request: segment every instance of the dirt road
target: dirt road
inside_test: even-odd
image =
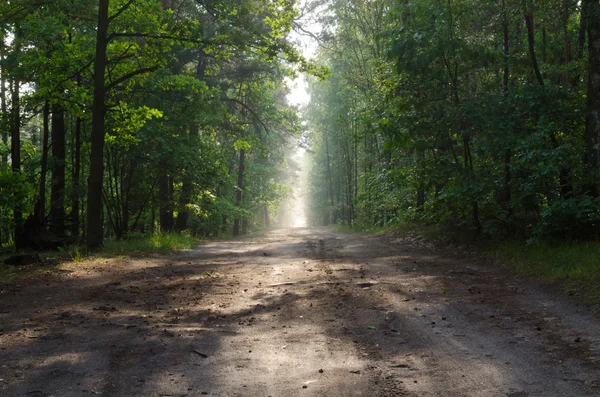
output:
[[[331,396],[458,396],[567,397],[600,396],[600,319],[585,308],[549,294],[531,281],[520,280],[492,265],[446,258],[413,239],[336,234],[326,230],[290,229],[271,232],[266,237],[212,243],[167,257],[81,264],[50,278],[0,286],[0,396],[242,396],[246,397]]]

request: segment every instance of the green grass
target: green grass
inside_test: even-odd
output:
[[[375,234],[387,231],[390,227],[386,227],[367,225],[359,225],[349,226],[345,224],[339,224],[334,226],[333,231],[341,233],[358,233]]]
[[[521,275],[538,278],[551,283],[555,285],[565,292],[589,303],[600,304],[600,242],[560,242],[556,243],[538,242],[528,245],[522,242],[507,242],[498,244],[487,250],[487,255],[499,263]]]
[[[137,238],[128,239],[120,241],[113,241],[115,240],[106,241],[102,250],[94,254],[94,256],[140,256],[154,253],[163,254],[167,254],[176,250],[192,248],[200,244],[201,240],[187,234],[171,233],[158,233],[153,235]]]

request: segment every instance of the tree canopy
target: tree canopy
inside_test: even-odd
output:
[[[153,231],[188,230],[197,235],[220,235],[228,230],[240,235],[268,223],[288,193],[285,181],[289,168],[290,143],[300,131],[297,113],[287,104],[285,78],[304,72],[322,76],[326,71],[305,59],[287,37],[299,12],[295,0],[88,0],[66,1],[11,0],[0,3],[0,54],[1,98],[0,230],[2,243],[14,241],[17,248],[49,249],[67,242],[85,242],[90,250],[101,246],[105,237],[121,239]]]
[[[468,230],[475,235],[568,238],[597,238],[600,215],[598,159],[600,72],[600,3],[596,0],[573,1],[569,0],[535,1],[410,0],[336,1],[317,2],[329,9],[322,23],[329,32],[321,42],[318,60],[329,67],[333,77],[325,82],[312,81],[311,88],[312,100],[306,111],[314,154],[311,194],[312,224],[341,223],[363,225],[383,225],[414,220]]]

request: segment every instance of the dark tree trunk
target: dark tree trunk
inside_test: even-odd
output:
[[[107,61],[107,49],[108,39],[107,35],[109,23],[108,9],[110,0],[98,0],[99,6],[94,74],[94,95],[92,107],[92,121],[90,167],[89,172],[87,202],[87,248],[92,251],[102,246],[103,240],[103,204],[102,200],[103,186],[104,162],[105,118],[106,109],[105,98],[105,73]]]
[[[81,165],[81,145],[82,119],[78,117],[76,120],[75,131],[75,145],[74,162],[72,182],[73,186],[72,207],[72,228],[71,233],[76,242],[79,238],[80,222],[79,212],[80,210],[80,187]]]
[[[173,230],[173,215],[172,202],[169,200],[172,196],[170,191],[171,183],[170,184],[171,179],[168,175],[166,171],[167,167],[163,167],[163,171],[159,177],[159,216],[160,228],[162,232],[169,232]]]
[[[573,86],[572,80],[572,76],[570,70],[571,64],[570,66],[572,56],[571,53],[571,48],[568,35],[568,17],[567,15],[563,23],[564,46],[565,54],[566,78],[566,82],[568,86]]]
[[[3,41],[0,41],[0,82],[0,110],[2,119],[2,123],[7,115],[6,81],[5,77],[6,69],[2,66],[5,58],[4,52],[5,50]],[[6,125],[0,123],[1,133],[1,139],[6,148],[8,143],[9,129]],[[9,231],[4,225],[0,225],[0,245],[8,240]],[[1,161],[3,165],[8,164],[8,155],[4,153],[1,157]],[[6,208],[0,208],[0,215],[3,219],[6,215]]]
[[[174,223],[175,219],[173,214],[174,204],[175,204],[174,197],[174,177],[171,175],[169,175],[168,182],[168,198],[169,220],[169,231],[173,231],[174,229]]]
[[[192,188],[192,181],[190,176],[188,175],[189,171],[186,171],[184,177],[181,189],[179,204],[179,210],[176,218],[175,225],[175,230],[180,231],[186,230],[190,213],[188,206],[191,202]]]
[[[242,208],[243,199],[244,181],[245,159],[245,150],[240,148],[239,153],[239,161],[237,182],[236,201],[236,205],[238,209]],[[241,229],[242,225],[242,216],[237,216],[234,221],[233,230],[233,236],[235,237],[239,236],[242,231]]]
[[[502,4],[503,12],[503,56],[504,60],[503,79],[503,90],[505,94],[508,93],[509,87],[509,80],[510,76],[509,69],[509,23],[508,16],[506,10],[505,1],[503,0]]]
[[[49,124],[50,112],[50,106],[48,101],[46,100],[43,110],[43,130],[42,149],[41,170],[40,175],[39,196],[37,209],[38,211],[36,215],[40,224],[44,223],[44,221],[46,214],[46,183],[48,159],[48,144],[50,132]]]
[[[525,19],[527,30],[528,44],[530,57],[533,69],[537,79],[538,83],[543,87],[544,83],[539,67],[535,51],[535,40],[534,35],[533,16],[533,12],[529,9],[525,11]]]
[[[21,130],[20,99],[20,83],[18,78],[14,78],[12,89],[11,130],[11,163],[12,171],[17,174],[21,172],[21,140],[20,136]],[[14,205],[13,213],[14,231],[14,237],[15,245],[17,250],[23,249],[26,243],[23,234],[23,226],[22,203],[19,202]]]
[[[584,6],[587,6],[588,16],[587,28],[589,59],[588,79],[586,123],[585,138],[586,151],[585,156],[585,163],[589,171],[594,175],[595,179],[590,185],[588,189],[590,194],[595,197],[598,196],[598,191],[597,176],[595,175],[598,171],[599,159],[598,146],[600,142],[599,136],[600,122],[600,2],[597,0],[584,0]]]
[[[50,218],[52,229],[57,236],[64,236],[65,228],[65,169],[66,147],[66,137],[65,118],[64,111],[57,105],[52,105],[52,170],[51,199]]]
[[[503,0],[502,4],[503,14],[503,55],[504,59],[503,80],[503,91],[504,95],[508,95],[510,74],[509,63],[509,50],[510,52],[509,43],[509,22],[506,8],[505,1]],[[511,172],[512,149],[508,148],[505,152],[504,159],[504,183],[500,193],[500,196],[498,202],[501,204],[505,204],[509,202],[511,198],[511,194],[510,185],[512,177]],[[512,209],[508,208],[509,215],[512,215]]]
[[[6,90],[6,81],[5,76],[6,72],[6,68],[2,67],[0,70],[1,71],[0,78],[0,111],[3,118],[8,115],[7,111]],[[8,144],[8,136],[9,138],[8,128],[5,128],[5,125],[1,125],[1,137],[2,141],[5,146]],[[0,66],[2,65],[5,59],[4,52],[4,48],[0,48]],[[1,158],[2,164],[8,164],[8,154],[3,154]],[[5,44],[1,43],[2,47]]]
[[[588,21],[588,12],[590,1],[586,0],[583,0],[581,4],[580,19],[580,23],[578,31],[578,36],[575,49],[575,56],[577,59],[581,59],[583,55],[584,51],[585,43]]]

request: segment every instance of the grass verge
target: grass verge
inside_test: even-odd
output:
[[[105,242],[103,249],[94,255],[103,257],[126,256],[138,256],[155,253],[162,254],[167,254],[177,250],[193,248],[202,242],[201,240],[184,233],[158,233],[153,235],[119,241],[112,240]]]
[[[398,224],[383,226],[355,225],[351,227],[345,224],[335,225],[332,231],[342,233],[354,233],[377,234],[387,234],[400,237],[415,236],[421,236],[433,240],[438,240],[443,238],[439,228],[415,222],[404,224]]]
[[[539,278],[554,285],[569,295],[575,297],[584,302],[594,304],[600,304],[600,242],[560,242],[556,243],[544,242],[537,242],[529,245],[522,242],[506,242],[497,244],[486,250],[486,255],[497,262],[521,275]]]
[[[339,225],[334,228],[335,232],[350,233],[383,233],[399,237],[420,236],[428,240],[440,242],[445,246],[455,247],[468,246],[474,248],[473,253],[483,256],[523,277],[533,277],[541,280],[555,287],[560,291],[581,301],[589,304],[600,305],[600,242],[538,242],[531,244],[527,244],[523,241],[493,241],[478,242],[467,233],[444,230],[439,227],[412,222],[408,224],[399,224],[386,227],[349,227],[345,225]]]

